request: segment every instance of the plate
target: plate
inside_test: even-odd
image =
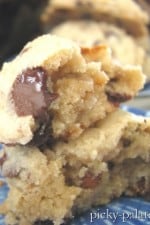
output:
[[[123,197],[116,200],[105,206],[93,208],[85,213],[81,215],[76,217],[69,222],[69,225],[115,225],[146,225],[150,225],[150,202],[148,202],[141,198],[133,198]],[[122,109],[140,115],[146,116],[150,116],[150,111],[146,111],[144,110],[126,106],[122,106]],[[0,203],[2,203],[6,197],[8,192],[8,187],[5,185],[0,188]],[[0,225],[4,225],[4,219],[1,215],[0,218]]]

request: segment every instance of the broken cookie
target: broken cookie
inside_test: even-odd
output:
[[[108,47],[103,45],[92,48],[85,48],[81,49],[77,44],[70,40],[52,35],[44,35],[27,44],[16,58],[12,61],[4,64],[0,74],[0,95],[1,99],[0,106],[0,142],[7,144],[22,144],[24,145],[28,143],[40,147],[52,144],[59,140],[68,140],[77,138],[85,129],[93,125],[97,121],[102,119],[109,113],[115,110],[118,105],[123,102],[132,98],[144,84],[145,78],[140,67],[132,66],[122,66],[111,57],[111,52]]]
[[[4,148],[1,163],[2,174],[6,177],[10,190],[4,205],[6,209],[6,223],[10,225],[20,224],[21,225],[34,225],[42,222],[42,224],[51,222],[58,225],[80,212],[87,210],[94,205],[106,204],[113,199],[123,194],[130,196],[144,196],[147,200],[150,196],[150,171],[149,167],[150,159],[150,119],[143,117],[133,115],[129,113],[118,110],[109,114],[104,120],[97,123],[92,127],[83,132],[78,138],[67,143],[63,141],[55,144],[51,149],[46,148],[42,150],[36,147],[14,146]]]

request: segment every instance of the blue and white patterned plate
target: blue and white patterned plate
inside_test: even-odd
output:
[[[146,225],[150,225],[150,202],[147,202],[142,199],[138,198],[131,198],[123,197],[107,205],[106,206],[93,208],[89,211],[85,213],[80,216],[74,218],[70,223],[70,225],[92,225],[90,224],[97,225]],[[150,112],[139,109],[131,108],[126,106],[122,106],[123,109],[139,115],[148,116],[150,116]],[[0,204],[6,198],[8,191],[8,190],[7,186],[4,186],[0,188]],[[2,216],[0,216],[0,225],[4,225],[4,221]]]

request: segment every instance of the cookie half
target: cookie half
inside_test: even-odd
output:
[[[18,224],[22,225],[29,224],[27,225],[40,224],[49,224],[50,221],[57,225],[61,224],[67,219],[73,216],[78,212],[80,213],[94,205],[105,204],[113,199],[118,197],[123,194],[130,196],[143,196],[147,199],[150,198],[150,171],[149,167],[150,159],[150,119],[142,117],[138,117],[119,110],[108,115],[106,119],[98,123],[93,127],[86,130],[79,138],[68,143],[62,142],[56,144],[52,149],[45,149],[41,152],[37,147],[23,147],[19,146],[13,147],[5,147],[0,158],[2,174],[6,177],[10,190],[7,200],[4,204],[6,212],[6,223],[12,225]]]
[[[3,65],[0,75],[0,142],[7,144],[17,144],[15,143],[25,144],[29,143],[40,147],[47,144],[50,145],[56,141],[62,139],[66,141],[78,137],[87,127],[91,126],[97,121],[104,118],[110,112],[115,110],[120,103],[132,98],[144,84],[145,78],[140,68],[129,66],[122,66],[113,60],[110,49],[106,46],[102,45],[95,48],[87,48],[81,49],[77,44],[70,40],[50,35],[44,35],[28,43],[16,58],[12,61]]]

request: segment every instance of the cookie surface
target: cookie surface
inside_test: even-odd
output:
[[[43,22],[43,26],[45,30],[49,30],[49,26],[50,27],[61,22],[65,20],[74,19],[91,19],[113,23],[117,24],[122,27],[125,27],[126,30],[136,36],[141,36],[147,32],[146,24],[148,23],[148,16],[144,10],[142,10],[138,4],[132,0],[128,0],[124,1],[120,0],[94,0],[96,1],[88,0],[73,0],[69,1],[53,0],[48,2],[49,3],[41,17]]]
[[[52,29],[51,33],[74,40],[82,46],[86,47],[91,46],[95,46],[101,44],[101,43],[106,44],[112,49],[112,55],[122,63],[127,64],[143,65],[144,61],[145,52],[144,52],[143,48],[136,44],[135,39],[130,36],[123,31],[122,29],[118,28],[113,25],[105,23],[85,20],[81,20],[79,21],[71,21],[65,22],[57,26],[53,29]]]
[[[127,66],[122,66],[112,60],[110,49],[106,46],[102,45],[95,48],[86,48],[82,49],[75,43],[70,40],[50,35],[44,35],[27,44],[18,56],[11,62],[4,64],[0,74],[0,95],[1,99],[0,106],[0,142],[8,144],[14,144],[16,143],[25,144],[29,142],[33,145],[41,146],[47,143],[51,144],[61,138],[67,140],[78,137],[85,129],[97,121],[104,118],[108,113],[114,110],[120,103],[130,99],[136,94],[139,89],[143,87],[145,77],[142,73],[141,69],[137,67]]]

